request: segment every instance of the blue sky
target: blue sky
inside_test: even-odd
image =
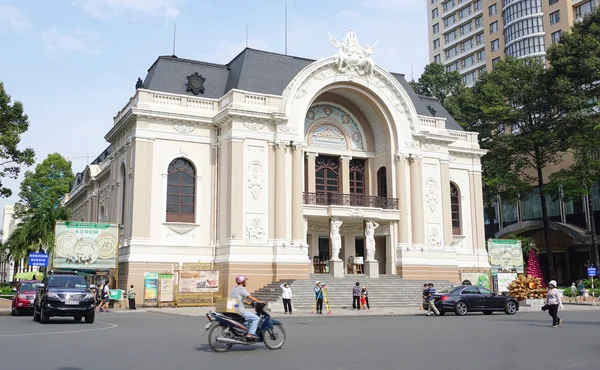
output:
[[[428,62],[426,0],[231,0],[227,1],[173,0],[0,0],[0,41],[3,51],[0,60],[0,80],[14,100],[21,100],[30,119],[30,130],[23,136],[22,145],[35,149],[37,161],[41,162],[49,153],[58,152],[72,160],[75,173],[82,170],[92,160],[107,146],[104,137],[112,125],[112,118],[134,92],[135,83],[138,77],[144,78],[147,70],[159,55],[170,55],[172,51],[173,23],[177,24],[176,56],[218,63],[227,63],[246,46],[246,23],[249,31],[249,47],[284,53],[284,11],[286,1],[288,5],[288,54],[317,59],[333,55],[337,51],[329,44],[328,31],[341,40],[349,28],[354,28],[362,45],[380,41],[373,56],[374,61],[390,71],[405,73],[410,80],[411,66],[416,79]],[[0,207],[16,202],[20,180],[3,180],[13,191],[13,197],[0,200]]]

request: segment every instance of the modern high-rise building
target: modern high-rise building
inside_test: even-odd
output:
[[[494,64],[506,55],[518,58],[545,56],[547,48],[560,39],[562,33],[569,30],[573,23],[600,5],[600,0],[426,0],[428,5],[429,53],[431,62],[441,63],[450,71],[459,71],[466,85],[471,86],[480,74],[487,70],[491,70]]]

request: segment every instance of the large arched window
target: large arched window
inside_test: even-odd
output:
[[[325,156],[319,155],[316,159],[316,170],[315,174],[316,188],[316,193],[338,193],[339,187],[339,159],[336,157]]]
[[[387,198],[387,178],[386,167],[382,167],[378,170],[377,175],[377,184],[378,196],[383,198]]]
[[[351,159],[349,165],[350,191],[351,194],[361,194],[361,195],[365,193],[365,177],[364,173],[365,169],[365,163],[364,159]]]
[[[450,184],[451,206],[452,228],[454,235],[461,235],[461,219],[460,198],[460,194],[458,188],[455,184],[451,182]]]
[[[195,170],[193,166],[188,160],[181,158],[177,158],[171,162],[168,169],[167,192],[167,201],[166,222],[187,222],[191,223],[195,222]]]

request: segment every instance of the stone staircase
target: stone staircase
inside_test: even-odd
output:
[[[369,302],[371,307],[418,307],[422,300],[422,287],[425,281],[405,280],[396,276],[382,275],[378,278],[369,279],[364,275],[354,275],[341,278],[334,278],[330,275],[312,274],[310,280],[284,280],[290,284],[293,295],[293,308],[299,310],[312,310],[315,304],[314,286],[317,280],[327,284],[329,302],[330,308],[352,308],[352,290],[358,280],[361,286],[366,285],[369,292]],[[282,291],[280,286],[284,281],[276,281],[252,293],[253,296],[268,303],[269,309],[274,312],[283,312],[283,304],[281,296]],[[433,283],[438,289],[452,285],[449,281],[426,281]]]

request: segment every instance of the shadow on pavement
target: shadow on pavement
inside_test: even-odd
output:
[[[263,344],[262,347],[259,343],[254,345],[245,346],[239,345],[235,345],[227,352],[236,352],[257,351],[263,351],[268,350]],[[202,344],[194,348],[199,352],[204,352],[217,353],[212,350],[208,344]]]
[[[535,326],[551,326],[552,320],[549,316],[549,320],[530,320],[526,321],[518,320],[504,320],[507,321],[521,323],[522,325]],[[600,322],[586,321],[575,321],[563,320],[562,325],[569,325],[573,324],[578,325],[585,325],[587,326],[592,325],[596,325],[596,326],[600,325]]]

